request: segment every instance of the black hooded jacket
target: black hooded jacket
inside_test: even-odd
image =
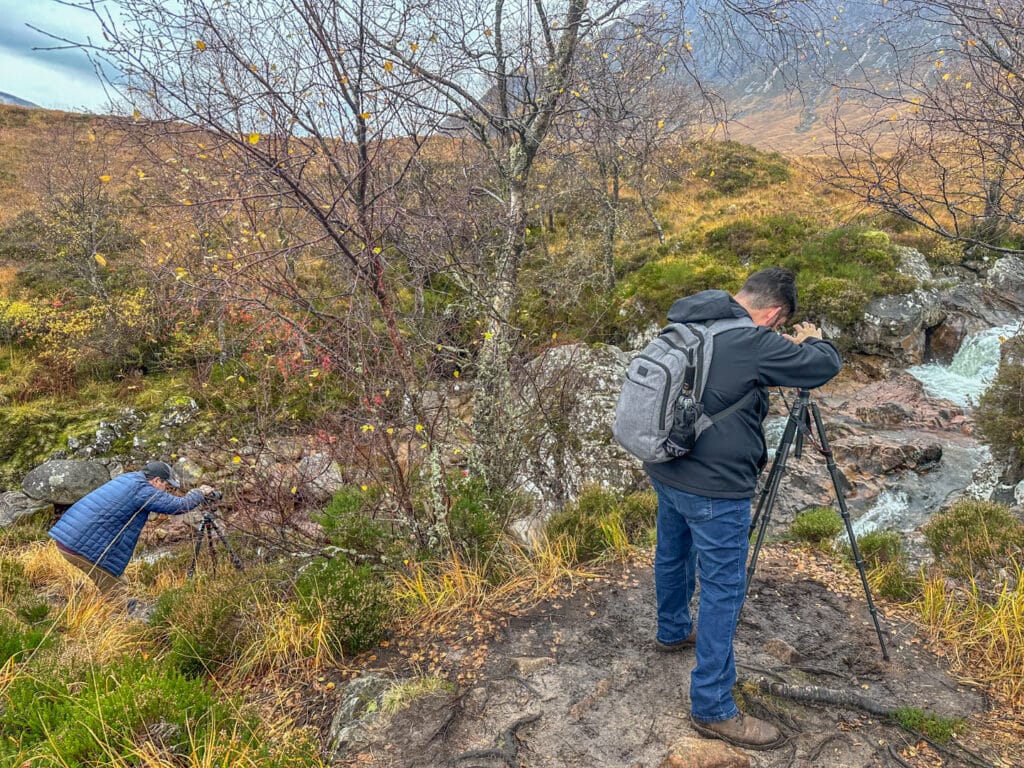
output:
[[[764,327],[743,327],[715,335],[713,356],[703,398],[706,413],[712,415],[738,401],[752,388],[756,392],[748,404],[706,430],[688,455],[668,462],[643,465],[649,475],[668,485],[690,493],[715,498],[743,499],[754,497],[757,477],[768,459],[762,424],[768,412],[768,386],[814,388],[832,379],[840,370],[842,363],[839,351],[829,342],[811,338],[798,345]],[[677,300],[670,309],[668,319],[673,322],[702,323],[718,319],[748,316],[747,311],[725,291],[708,290]]]

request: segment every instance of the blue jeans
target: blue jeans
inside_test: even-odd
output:
[[[729,719],[739,713],[731,692],[736,678],[733,642],[739,613],[745,599],[746,573],[751,507],[750,499],[719,499],[695,495],[670,487],[651,477],[651,482],[658,496],[657,541],[654,566],[658,621],[657,639],[669,644],[688,637],[694,627],[689,608],[698,575],[700,580],[696,645],[696,667],[692,670],[690,692],[692,717],[698,721],[715,722]]]

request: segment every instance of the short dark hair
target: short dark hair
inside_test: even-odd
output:
[[[787,317],[792,317],[797,311],[797,301],[796,276],[791,270],[777,266],[760,270],[750,275],[744,283],[740,292],[748,296],[753,307],[757,309],[763,309],[777,306],[787,308]]]

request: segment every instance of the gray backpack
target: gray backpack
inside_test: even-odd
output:
[[[701,402],[713,354],[714,336],[723,331],[741,327],[753,327],[754,323],[749,317],[718,320],[705,324],[671,323],[630,362],[616,407],[613,428],[614,437],[629,452],[646,463],[660,463],[684,456],[692,450],[697,439],[706,429],[744,406],[754,394],[753,389],[736,403],[713,415],[707,415]]]

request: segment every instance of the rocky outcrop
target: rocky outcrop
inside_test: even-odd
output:
[[[940,324],[945,318],[939,293],[935,291],[920,289],[908,294],[881,297],[873,300],[867,305],[863,318],[849,334],[850,346],[855,351],[871,355],[880,355],[893,359],[896,364],[906,366],[923,363],[925,355],[927,330]]]
[[[529,393],[525,407],[532,422],[528,427],[529,452],[519,473],[519,486],[537,499],[541,518],[568,501],[576,498],[585,486],[594,484],[612,488],[634,488],[644,476],[640,463],[614,441],[611,432],[612,416],[628,361],[627,355],[616,347],[603,345],[570,344],[549,349],[530,364],[530,382],[523,389]],[[525,533],[523,526],[518,526],[521,534]]]
[[[0,528],[5,528],[15,524],[20,520],[31,517],[37,514],[51,514],[54,509],[53,504],[45,501],[36,500],[16,491],[0,492]]]
[[[93,490],[111,479],[111,473],[103,463],[90,460],[51,460],[31,470],[22,482],[22,490],[28,497],[58,505],[71,505]]]

